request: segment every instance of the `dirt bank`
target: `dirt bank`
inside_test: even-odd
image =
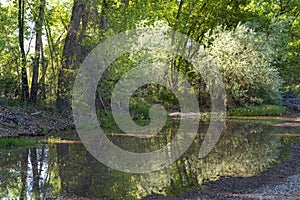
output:
[[[36,109],[26,110],[22,108],[16,107],[5,107],[0,105],[0,136],[38,136],[50,134],[54,133],[68,129],[72,129],[73,127],[71,118],[64,118],[60,116],[54,116],[50,114],[45,111],[38,110]]]

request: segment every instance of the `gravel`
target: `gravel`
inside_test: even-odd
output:
[[[296,175],[290,176],[286,178],[285,182],[284,182],[280,184],[272,184],[261,187],[251,191],[248,192],[250,193],[245,195],[245,198],[254,199],[300,199],[300,173]],[[230,198],[233,199],[239,199],[239,197],[237,198]]]

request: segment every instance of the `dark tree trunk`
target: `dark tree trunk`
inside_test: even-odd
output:
[[[67,35],[65,41],[62,55],[63,59],[58,74],[57,96],[56,101],[56,105],[58,112],[62,113],[67,115],[71,109],[71,89],[73,84],[74,78],[74,71],[76,68],[76,62],[78,42],[78,34],[83,11],[84,9],[84,3],[80,0],[75,0],[73,5],[72,14],[68,29]]]
[[[21,55],[21,100],[25,102],[26,101],[28,101],[29,95],[28,79],[27,75],[26,64],[26,56],[24,46],[24,17],[25,13],[24,12],[25,4],[25,0],[19,0],[18,3],[19,8],[18,9],[18,23],[19,39],[19,43]]]
[[[41,73],[41,77],[39,81],[39,87],[40,91],[39,95],[41,99],[46,99],[46,88],[45,79],[48,66],[48,64],[45,58],[44,54],[43,45],[43,41],[41,44],[41,68],[42,66]]]
[[[85,6],[84,10],[82,14],[82,18],[81,23],[82,21],[82,27],[78,37],[78,43],[79,43],[83,42],[86,36],[86,31],[87,29],[90,16],[91,7],[91,3],[87,1],[85,4]]]
[[[100,16],[100,21],[99,30],[102,31],[106,29],[108,24],[108,20],[106,14],[106,10],[108,9],[108,5],[106,1],[107,0],[102,0],[102,8]]]
[[[44,14],[45,0],[40,0],[39,13],[39,14],[35,22],[36,41],[35,46],[35,52],[33,66],[33,72],[31,89],[30,94],[30,102],[35,103],[37,99],[38,85],[38,81],[39,69],[41,53],[42,43],[42,31]]]

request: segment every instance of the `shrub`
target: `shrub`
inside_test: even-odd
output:
[[[280,104],[281,100],[280,90],[281,80],[277,70],[271,66],[272,56],[271,52],[264,51],[258,36],[252,29],[240,24],[233,30],[227,30],[224,28],[219,27],[214,30],[210,31],[206,34],[206,41],[207,49],[214,58],[214,60],[217,64],[222,75],[227,95],[227,104],[231,107],[241,106],[247,104]]]
[[[284,106],[268,105],[263,105],[261,106],[248,106],[231,109],[228,113],[231,116],[279,116],[283,115],[286,111],[286,109]]]

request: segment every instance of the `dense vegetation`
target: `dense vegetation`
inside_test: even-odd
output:
[[[226,91],[228,108],[258,105],[281,105],[282,93],[299,87],[300,77],[300,2],[296,0],[234,0],[230,1],[222,0],[217,1],[199,0],[157,0],[141,1],[119,0],[73,0],[75,2],[50,0],[16,0],[6,1],[1,0],[0,7],[0,93],[2,101],[23,103],[56,105],[57,112],[68,113],[71,108],[70,104],[72,87],[75,75],[83,60],[94,47],[108,37],[129,29],[134,29],[142,26],[149,27],[158,24],[183,33],[200,43],[215,60],[223,77]],[[96,100],[101,115],[109,115],[110,107],[111,91],[120,76],[136,65],[137,60],[148,52],[138,52],[138,54],[129,56],[122,56],[107,70],[104,77],[99,81],[99,89]],[[132,109],[137,113],[137,117],[147,118],[149,105],[153,103],[162,103],[170,110],[175,110],[178,102],[172,93],[164,88],[154,85],[148,85],[135,92],[132,102]],[[170,66],[188,78],[198,95],[201,110],[210,108],[210,100],[209,93],[201,74],[195,72],[191,64],[180,58],[172,59]]]

